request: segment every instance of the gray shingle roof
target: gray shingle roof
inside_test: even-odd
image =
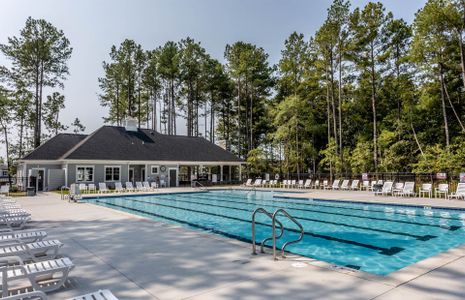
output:
[[[146,129],[140,129],[136,132],[126,131],[124,127],[108,126],[103,126],[86,138],[75,144],[66,151],[62,152],[63,159],[90,160],[119,160],[142,161],[197,161],[207,162],[211,161],[234,162],[242,162],[239,158],[227,151],[203,138],[195,137],[166,135]],[[41,150],[45,144],[50,144],[46,148],[52,151],[56,144],[59,140],[52,139],[36,150]],[[27,157],[24,159],[36,159]]]
[[[27,160],[55,160],[60,158],[71,149],[85,138],[87,135],[78,134],[74,134],[60,133],[43,144],[28,154],[22,159]]]

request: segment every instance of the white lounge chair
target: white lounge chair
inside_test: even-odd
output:
[[[78,186],[81,192],[82,193],[86,193],[88,188],[87,189],[87,185],[83,183],[80,183]]]
[[[330,189],[329,181],[327,180],[323,180],[322,185],[321,183],[321,188],[325,190]]]
[[[144,180],[143,185],[143,186],[146,191],[150,191],[154,189],[150,186],[149,182],[145,181]]]
[[[297,184],[297,188],[299,189],[303,189],[304,187],[304,180],[298,180]]]
[[[393,196],[400,196],[402,193],[404,189],[404,183],[402,182],[396,182],[394,185],[392,192]]]
[[[47,235],[46,231],[35,230],[27,231],[29,230],[15,231],[11,230],[5,230],[1,232],[0,233],[0,243],[18,242],[31,243],[43,240]]]
[[[392,194],[393,181],[387,181],[385,182],[384,182],[383,186],[381,190],[382,191],[377,191],[376,190],[375,195],[381,194],[382,195],[387,195]]]
[[[121,193],[125,192],[125,191],[124,187],[123,187],[121,182],[115,182],[115,190],[116,192]]]
[[[99,290],[99,291],[92,293],[75,297],[66,300],[119,300],[108,290]]]
[[[36,262],[41,261],[47,259],[53,259],[57,258],[59,250],[63,245],[59,240],[44,240],[36,242],[31,243],[17,242],[12,242],[0,245],[0,259],[6,259],[13,256],[20,257],[24,261],[32,261]]]
[[[158,189],[158,185],[157,182],[154,181],[150,183],[152,189],[154,190]]]
[[[456,190],[456,192],[454,193],[449,194],[449,199],[461,199],[465,200],[465,183],[458,183]]]
[[[69,190],[69,201],[77,201],[81,199],[82,199],[81,190],[81,189],[79,184],[71,184]]]
[[[91,183],[89,185],[88,183],[87,191],[90,193],[96,193],[97,190],[95,184]]]
[[[134,192],[135,190],[134,186],[133,186],[132,182],[126,182],[125,185],[126,191],[130,192]]]
[[[311,179],[307,179],[305,182],[304,186],[302,187],[305,189],[310,189],[311,187],[312,181]]]
[[[290,189],[291,188],[296,188],[297,186],[297,181],[296,180],[292,180],[291,183]]]
[[[145,189],[142,184],[142,182],[138,182],[134,183],[136,184],[136,190],[139,191],[145,191]]]
[[[109,191],[106,185],[106,183],[100,183],[98,184],[99,188],[98,193],[108,193]]]
[[[21,289],[17,294],[0,298],[3,300],[22,300],[27,299],[44,300],[48,300],[48,298],[46,294],[44,292],[40,291],[24,292]]]
[[[319,180],[315,180],[312,186],[314,189],[319,189],[320,187],[320,181]]]
[[[244,187],[248,187],[252,186],[252,180],[253,179],[249,178],[247,180],[243,185]]]
[[[430,183],[425,183],[427,184],[422,184],[419,190],[419,197],[422,197],[423,195],[427,195],[428,198],[431,198],[432,196],[432,184]]]
[[[0,216],[0,225],[2,226],[6,226],[7,228],[16,229],[23,229],[27,222],[31,221],[31,216],[22,216],[14,217],[4,216]]]
[[[0,194],[2,194],[8,196],[9,196],[10,188],[9,190],[9,185],[3,185],[1,186],[0,187]]]
[[[341,180],[338,179],[334,180],[334,181],[332,185],[332,190],[338,190],[339,188],[340,181]]]
[[[406,182],[404,186],[404,188],[401,194],[402,197],[408,197],[412,196],[414,197],[416,196],[415,187],[415,183],[413,182]]]
[[[0,271],[2,283],[2,297],[7,297],[9,292],[9,287],[11,283],[17,280],[29,279],[32,288],[36,291],[50,292],[61,288],[66,281],[70,272],[75,266],[69,258],[66,257],[57,259],[25,264],[17,257],[17,265],[8,266],[4,267],[0,267]]]
[[[353,180],[350,187],[351,190],[359,190],[359,182],[361,181],[357,180]]]
[[[166,189],[167,185],[165,179],[161,178],[163,179],[160,179],[160,187],[165,187]]]
[[[268,182],[267,180],[262,180],[261,184],[259,185],[262,187],[266,187],[266,186]]]
[[[349,180],[343,180],[341,185],[339,189],[342,190],[349,190]]]
[[[442,197],[443,194],[445,199],[449,198],[449,185],[446,183],[442,183],[444,184],[439,184],[437,188],[435,190],[435,197],[437,198]]]
[[[371,190],[370,181],[366,180],[365,179],[362,183],[362,191],[363,189],[367,191]]]
[[[288,180],[284,180],[282,181],[280,186],[282,187],[280,188],[286,188],[288,184]]]
[[[259,187],[261,185],[262,179],[258,178],[260,179],[256,179],[253,185],[255,187]]]

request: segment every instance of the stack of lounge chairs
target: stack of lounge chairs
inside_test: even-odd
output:
[[[47,232],[40,229],[24,229],[31,219],[31,215],[26,211],[12,198],[0,196],[0,256],[1,298],[9,300],[32,299],[48,299],[46,293],[58,290],[67,282],[70,273],[75,266],[71,259],[60,254],[63,243],[56,239],[47,239]],[[100,291],[72,299],[99,299],[118,300],[109,290],[100,290]],[[18,287],[18,281],[27,282],[27,286]]]

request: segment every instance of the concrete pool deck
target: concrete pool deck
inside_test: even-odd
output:
[[[385,277],[380,277],[357,271],[339,268],[323,262],[297,256],[274,262],[270,254],[251,255],[251,245],[210,234],[153,221],[122,212],[86,203],[69,203],[60,199],[59,194],[45,193],[36,197],[16,199],[22,206],[32,214],[33,218],[30,228],[45,228],[51,239],[58,238],[65,244],[61,252],[71,257],[76,267],[70,274],[70,279],[65,288],[49,295],[51,299],[63,299],[107,287],[120,299],[340,299],[465,299],[465,247],[457,248],[430,258]],[[388,197],[373,197],[372,193],[362,192],[312,191],[301,194],[289,194],[294,197],[389,202],[434,206],[465,207],[465,201],[454,201],[435,199],[403,199]],[[193,191],[179,188],[168,191]]]

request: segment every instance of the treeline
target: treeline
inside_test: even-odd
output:
[[[463,41],[465,28],[465,2],[461,0],[430,0],[416,14],[412,25],[397,18],[380,3],[369,2],[365,7],[351,7],[349,1],[335,0],[329,8],[326,20],[312,37],[295,32],[285,40],[280,59],[276,65],[270,64],[266,50],[250,43],[238,42],[226,46],[222,61],[212,57],[200,43],[188,37],[180,41],[170,41],[155,49],[144,49],[134,41],[128,39],[110,49],[108,58],[103,64],[104,76],[98,79],[100,87],[99,102],[109,110],[104,122],[121,125],[128,116],[137,119],[140,127],[152,128],[167,134],[186,134],[190,136],[202,136],[213,142],[224,143],[227,148],[249,162],[249,171],[253,173],[268,172],[294,173],[311,172],[351,173],[372,172],[459,172],[465,168],[465,128],[463,122],[465,111],[465,57]],[[26,143],[37,147],[44,134],[57,133],[65,128],[59,121],[59,112],[64,106],[64,98],[54,90],[43,102],[42,87],[51,90],[61,87],[68,74],[67,63],[72,50],[64,34],[45,21],[30,19],[18,37],[11,38],[0,49],[12,62],[12,68],[2,68],[2,98],[0,126],[8,133],[7,124],[12,124],[21,132],[19,145]]]

